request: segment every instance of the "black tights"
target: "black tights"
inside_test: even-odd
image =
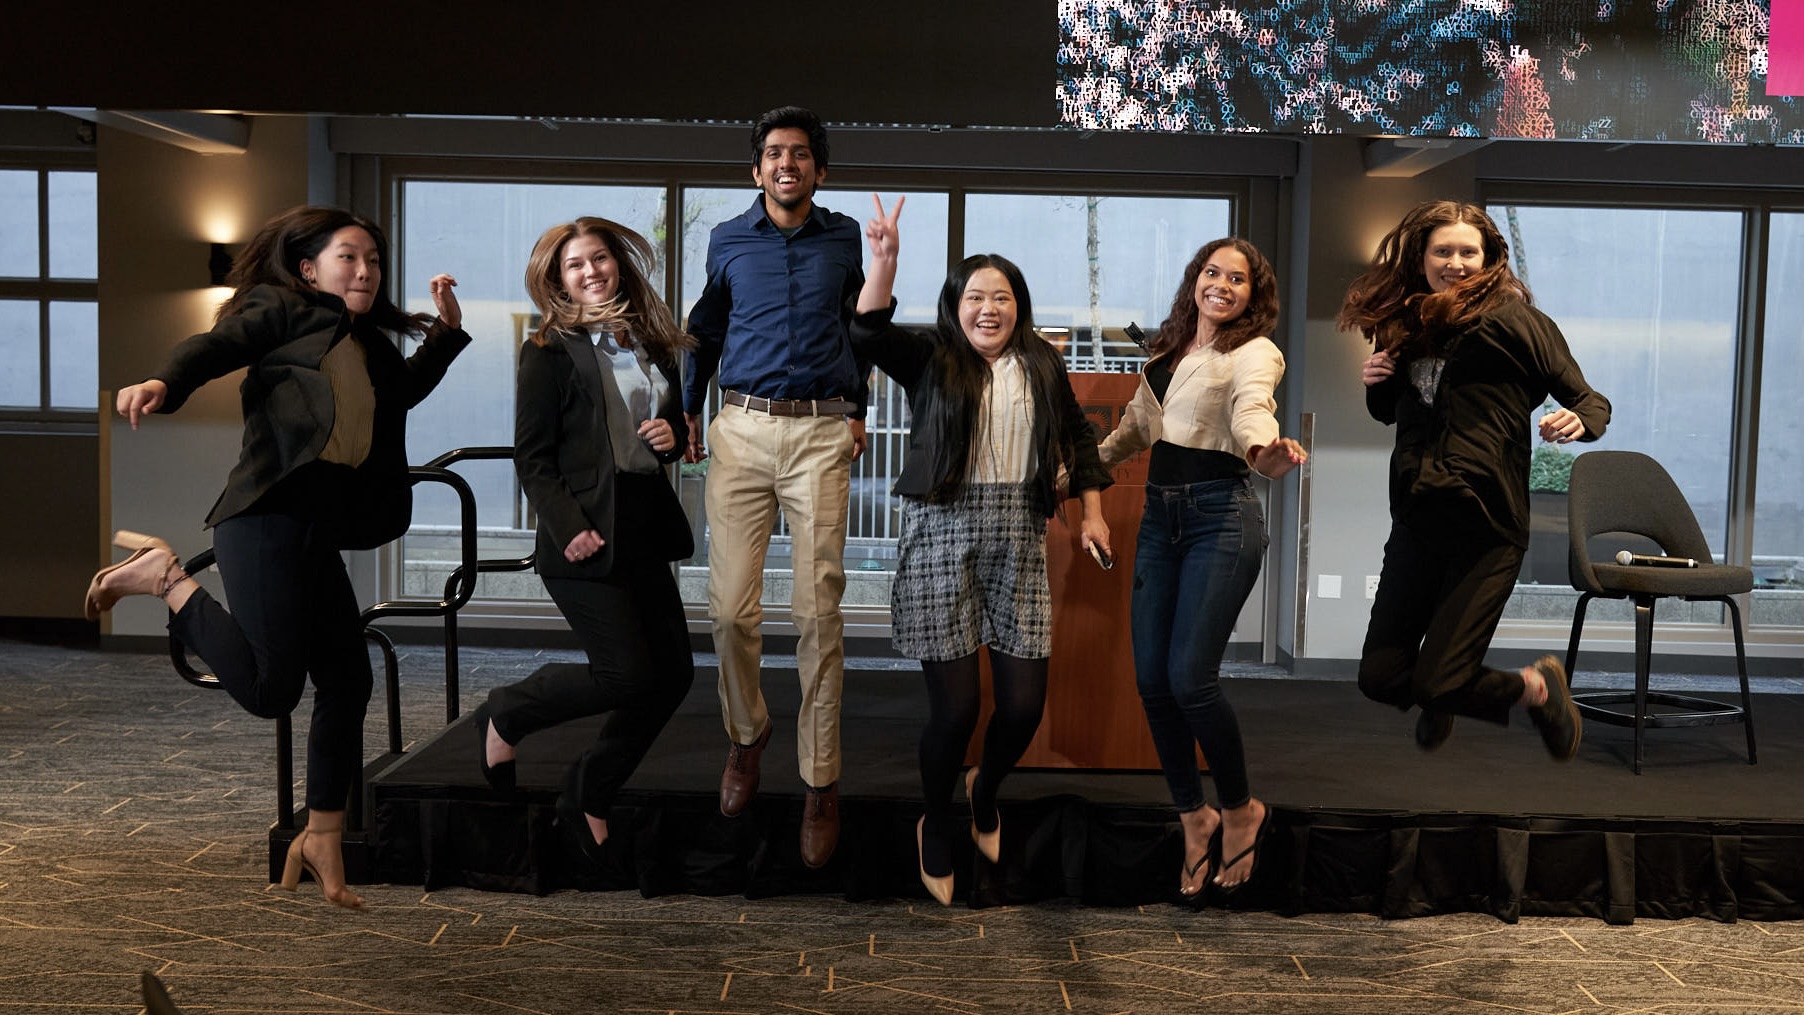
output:
[[[918,747],[926,818],[923,836],[924,864],[929,873],[939,877],[952,872],[950,841],[952,798],[980,710],[981,684],[978,657],[976,652],[955,660],[922,662],[931,710]],[[1000,782],[1028,748],[1039,726],[1045,703],[1049,660],[1019,658],[989,649],[994,710],[984,735],[977,778],[972,789],[972,814],[981,831],[989,832],[998,826],[995,801]]]

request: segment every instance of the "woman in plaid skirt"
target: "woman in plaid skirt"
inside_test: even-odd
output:
[[[891,324],[902,198],[887,215],[874,195],[877,215],[866,225],[872,260],[851,327],[854,349],[905,387],[912,417],[908,454],[893,491],[906,499],[891,609],[896,650],[922,661],[931,711],[918,749],[926,811],[917,828],[920,877],[934,899],[949,905],[953,890],[952,795],[980,710],[979,646],[988,646],[994,703],[978,766],[965,774],[974,840],[991,863],[1000,859],[1000,821],[995,802],[999,783],[1030,744],[1043,713],[1050,649],[1050,597],[1046,573],[1045,524],[1062,499],[1056,483],[1062,468],[1082,503],[1081,539],[1087,549],[1111,550],[1099,493],[1111,483],[1057,351],[1034,331],[1029,292],[1017,266],[996,254],[974,255],[957,266],[942,286],[935,328],[909,331]]]

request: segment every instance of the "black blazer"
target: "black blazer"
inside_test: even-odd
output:
[[[316,461],[331,433],[336,408],[330,382],[319,368],[327,352],[338,340],[360,342],[376,399],[370,454],[356,472],[356,496],[333,513],[342,548],[370,548],[400,537],[410,521],[412,499],[405,440],[405,414],[439,384],[451,362],[471,340],[467,333],[435,322],[414,354],[404,358],[390,335],[348,317],[342,298],[260,284],[248,292],[241,310],[178,345],[154,377],[169,389],[160,413],[176,412],[202,384],[238,369],[249,367],[240,389],[244,427],[240,459],[206,520],[208,527],[247,511],[286,478]]]
[[[514,463],[526,497],[539,516],[534,560],[541,577],[602,578],[614,569],[617,547],[623,546],[640,559],[668,561],[689,557],[695,548],[688,521],[666,475],[617,474],[609,433],[610,425],[636,426],[629,421],[609,419],[600,368],[588,335],[578,332],[559,332],[551,345],[543,347],[529,340],[522,345],[517,373]],[[658,366],[667,383],[665,397],[657,406],[657,415],[670,423],[677,442],[669,452],[653,452],[666,465],[680,458],[688,437],[681,404],[681,385],[674,365]],[[580,532],[593,528],[605,542],[600,552],[581,562],[566,561],[563,551]]]

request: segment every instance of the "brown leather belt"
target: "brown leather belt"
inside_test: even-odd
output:
[[[753,396],[726,389],[722,395],[724,403],[775,416],[790,417],[843,416],[856,411],[857,406],[851,401],[836,397],[820,399],[770,399]]]

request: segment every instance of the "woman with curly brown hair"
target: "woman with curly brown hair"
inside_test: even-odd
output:
[[[1404,709],[1420,706],[1415,739],[1429,751],[1449,737],[1456,714],[1505,725],[1511,707],[1524,706],[1556,761],[1574,756],[1583,731],[1562,664],[1550,654],[1515,672],[1486,667],[1483,660],[1514,584],[1529,539],[1528,479],[1531,422],[1542,441],[1595,441],[1610,421],[1611,403],[1589,386],[1557,325],[1533,306],[1530,291],[1509,269],[1507,243],[1483,208],[1451,200],[1419,204],[1382,240],[1372,265],[1350,287],[1337,321],[1342,329],[1357,329],[1376,349],[1361,367],[1368,413],[1396,430],[1389,484],[1392,522],[1359,669],[1360,688],[1369,698]],[[1532,421],[1532,415],[1550,394],[1563,408]]]
[[[1276,274],[1262,253],[1245,240],[1224,237],[1201,247],[1188,265],[1165,322],[1150,343],[1139,387],[1116,428],[1098,449],[1104,464],[1111,467],[1150,447],[1145,506],[1137,539],[1131,615],[1137,686],[1185,838],[1179,893],[1195,897],[1209,880],[1231,892],[1253,876],[1269,808],[1251,794],[1237,717],[1219,686],[1220,664],[1236,620],[1255,583],[1268,542],[1263,509],[1248,477],[1252,472],[1276,480],[1307,460],[1298,442],[1280,436],[1274,391],[1284,372],[1284,357],[1269,337],[1278,319]],[[1221,810],[1207,804],[1195,759],[1196,746],[1203,747]]]

